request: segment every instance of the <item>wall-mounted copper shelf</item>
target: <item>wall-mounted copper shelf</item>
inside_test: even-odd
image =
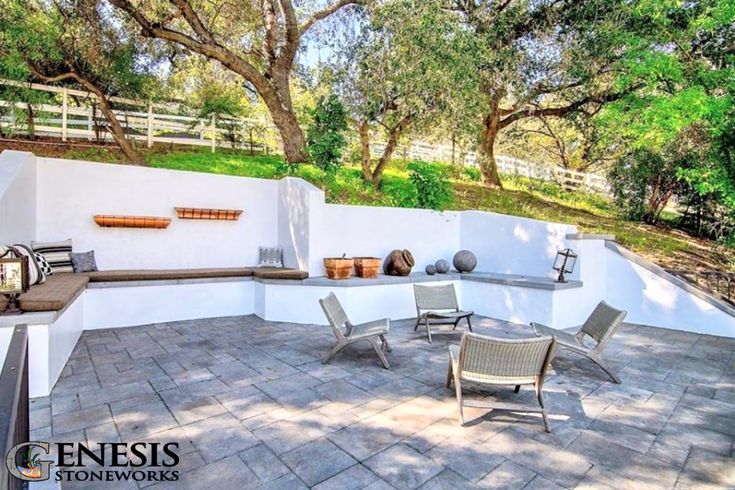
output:
[[[234,209],[219,209],[199,208],[175,207],[178,218],[183,219],[217,220],[226,220],[231,221],[238,220],[243,211]]]
[[[135,228],[156,228],[160,229],[168,227],[172,218],[145,216],[104,215],[95,215],[94,220],[99,226],[104,227]]]

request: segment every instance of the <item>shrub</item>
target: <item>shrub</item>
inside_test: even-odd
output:
[[[446,174],[446,169],[431,163],[416,161],[408,164],[409,176],[417,191],[417,198],[419,207],[428,209],[443,210],[447,208],[453,202],[453,190]]]
[[[481,179],[481,173],[479,168],[475,167],[463,166],[461,171],[463,179],[475,182],[479,182]]]
[[[307,131],[307,141],[310,154],[314,164],[325,172],[328,177],[333,177],[342,163],[342,151],[347,143],[345,133],[348,127],[347,123],[346,112],[342,104],[334,94],[329,96],[320,98],[315,108],[312,112],[312,121]]]
[[[389,176],[384,176],[381,186],[381,191],[386,198],[386,205],[395,207],[414,208],[419,206],[419,201],[417,188],[412,181],[408,179]]]

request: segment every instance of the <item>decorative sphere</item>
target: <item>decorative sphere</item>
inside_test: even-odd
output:
[[[453,264],[456,270],[461,273],[469,272],[473,271],[476,267],[478,262],[476,255],[472,252],[468,250],[461,250],[454,255],[453,260]]]
[[[425,271],[428,275],[433,275],[437,273],[437,269],[436,268],[433,264],[430,264],[426,266]]]
[[[450,266],[449,262],[443,259],[439,259],[434,265],[434,268],[435,266],[437,272],[441,274],[444,274],[448,272],[450,268]]]

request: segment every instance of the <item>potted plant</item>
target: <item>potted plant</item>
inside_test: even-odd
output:
[[[382,259],[375,257],[355,257],[354,260],[355,271],[357,276],[363,278],[376,278],[382,264]]]
[[[332,257],[324,258],[323,262],[326,270],[326,274],[329,279],[347,279],[351,276],[353,263],[353,259],[346,257],[344,253],[342,257]]]

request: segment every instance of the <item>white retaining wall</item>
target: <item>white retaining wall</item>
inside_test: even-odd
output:
[[[306,270],[313,276],[323,275],[322,258],[326,256],[384,256],[394,248],[408,248],[415,254],[417,271],[441,257],[451,261],[454,252],[463,248],[473,250],[479,257],[478,271],[544,276],[553,275],[551,267],[556,251],[569,245],[580,253],[579,265],[572,277],[583,280],[584,288],[550,292],[462,281],[460,288],[465,307],[496,318],[525,322],[535,319],[563,328],[581,323],[600,299],[629,311],[628,321],[677,329],[735,337],[735,318],[679,285],[606,247],[604,240],[567,239],[567,234],[577,231],[574,226],[475,211],[450,212],[325,204],[323,191],[299,179],[288,178],[278,181],[43,158],[27,153],[5,151],[0,158],[0,243],[73,239],[76,251],[95,249],[100,269],[230,267],[256,264],[258,245],[282,245],[286,265]],[[142,305],[129,315],[140,322],[176,319],[176,310],[184,316],[256,313],[270,319],[323,323],[314,295],[327,292],[318,288],[268,287],[237,282],[202,291],[193,286],[165,288],[171,299],[161,311],[145,306],[160,295],[147,287],[87,292],[105,298],[99,311],[87,311],[89,328],[129,324],[129,320],[116,324],[114,304]],[[395,296],[386,295],[382,285],[339,292],[354,311],[355,321],[374,316],[412,316],[411,288],[394,286]],[[93,214],[114,214],[167,216],[173,218],[170,227],[164,230],[99,228],[93,221]],[[239,209],[245,211],[237,222],[176,219],[174,206]],[[198,306],[212,290],[227,301],[212,309]],[[402,304],[383,305],[387,296]]]

